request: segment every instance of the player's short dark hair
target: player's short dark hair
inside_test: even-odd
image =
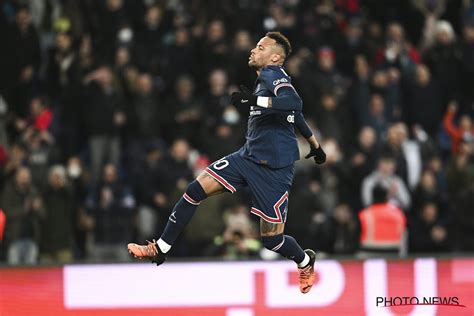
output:
[[[288,57],[292,51],[291,45],[287,37],[282,34],[283,33],[277,32],[267,32],[265,36],[275,40],[277,44],[281,46],[284,50],[285,54],[285,57]]]

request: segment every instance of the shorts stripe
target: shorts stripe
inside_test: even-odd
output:
[[[268,222],[275,223],[283,223],[283,220],[280,209],[281,205],[284,203],[285,199],[288,199],[288,192],[287,190],[275,204],[274,207],[275,214],[277,215],[276,219],[275,217],[271,217],[267,215],[262,211],[254,207],[251,208],[251,213],[252,213],[262,218]]]
[[[226,188],[228,190],[232,193],[236,193],[236,189],[223,178],[213,171],[208,167],[207,167],[205,171],[207,173],[213,178]]]
[[[262,218],[268,222],[275,223],[282,223],[282,220],[281,215],[279,211],[277,213],[277,218],[270,217],[260,210],[254,207],[251,208],[251,213],[252,213]]]
[[[196,205],[200,205],[200,202],[198,202],[193,199],[188,195],[186,194],[188,193],[184,193],[183,196],[184,199],[191,204]]]

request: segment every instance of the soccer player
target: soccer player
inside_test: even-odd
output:
[[[174,207],[163,233],[158,241],[148,242],[148,245],[128,244],[128,251],[137,258],[149,258],[158,265],[163,263],[171,247],[190,220],[201,201],[210,196],[227,191],[234,193],[246,185],[251,189],[253,200],[252,213],[260,217],[260,229],[262,242],[265,247],[297,263],[299,275],[299,286],[302,293],[308,293],[314,283],[315,275],[314,271],[315,253],[312,249],[303,250],[293,237],[283,234],[288,208],[289,193],[294,173],[294,162],[300,158],[294,129],[295,125],[310,144],[311,150],[306,158],[314,157],[317,164],[325,162],[326,156],[304,119],[302,112],[302,101],[291,83],[291,79],[281,66],[291,51],[291,46],[287,38],[279,32],[268,32],[251,51],[248,64],[257,72],[258,76],[253,93],[244,87],[231,95],[231,103],[236,106],[250,106],[250,111],[245,145],[239,150],[211,164],[187,187],[186,191]]]

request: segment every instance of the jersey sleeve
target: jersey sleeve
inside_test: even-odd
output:
[[[259,78],[260,83],[268,90],[272,92],[276,97],[278,94],[278,90],[282,88],[286,87],[290,88],[294,90],[294,87],[292,86],[291,79],[282,68],[275,66],[270,66],[262,68]]]
[[[296,112],[295,115],[295,125],[303,137],[307,139],[308,138],[312,136],[313,134],[310,128],[305,120],[304,115],[301,113],[303,112]]]
[[[272,98],[272,109],[277,110],[286,111],[290,110],[295,111],[302,111],[302,101],[291,83],[291,79],[281,67],[275,66],[269,66],[262,69],[259,77],[259,81],[267,90],[271,91],[274,95]]]

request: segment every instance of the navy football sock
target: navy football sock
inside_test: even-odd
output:
[[[268,249],[274,251],[291,260],[297,263],[301,263],[305,257],[305,253],[299,245],[294,238],[288,235],[279,234],[274,236],[263,236],[262,241],[263,245]]]
[[[206,195],[202,187],[198,181],[193,181],[188,186],[187,190],[176,204],[169,218],[166,226],[161,237],[163,241],[172,246],[180,234],[191,219],[200,202],[206,198]]]

